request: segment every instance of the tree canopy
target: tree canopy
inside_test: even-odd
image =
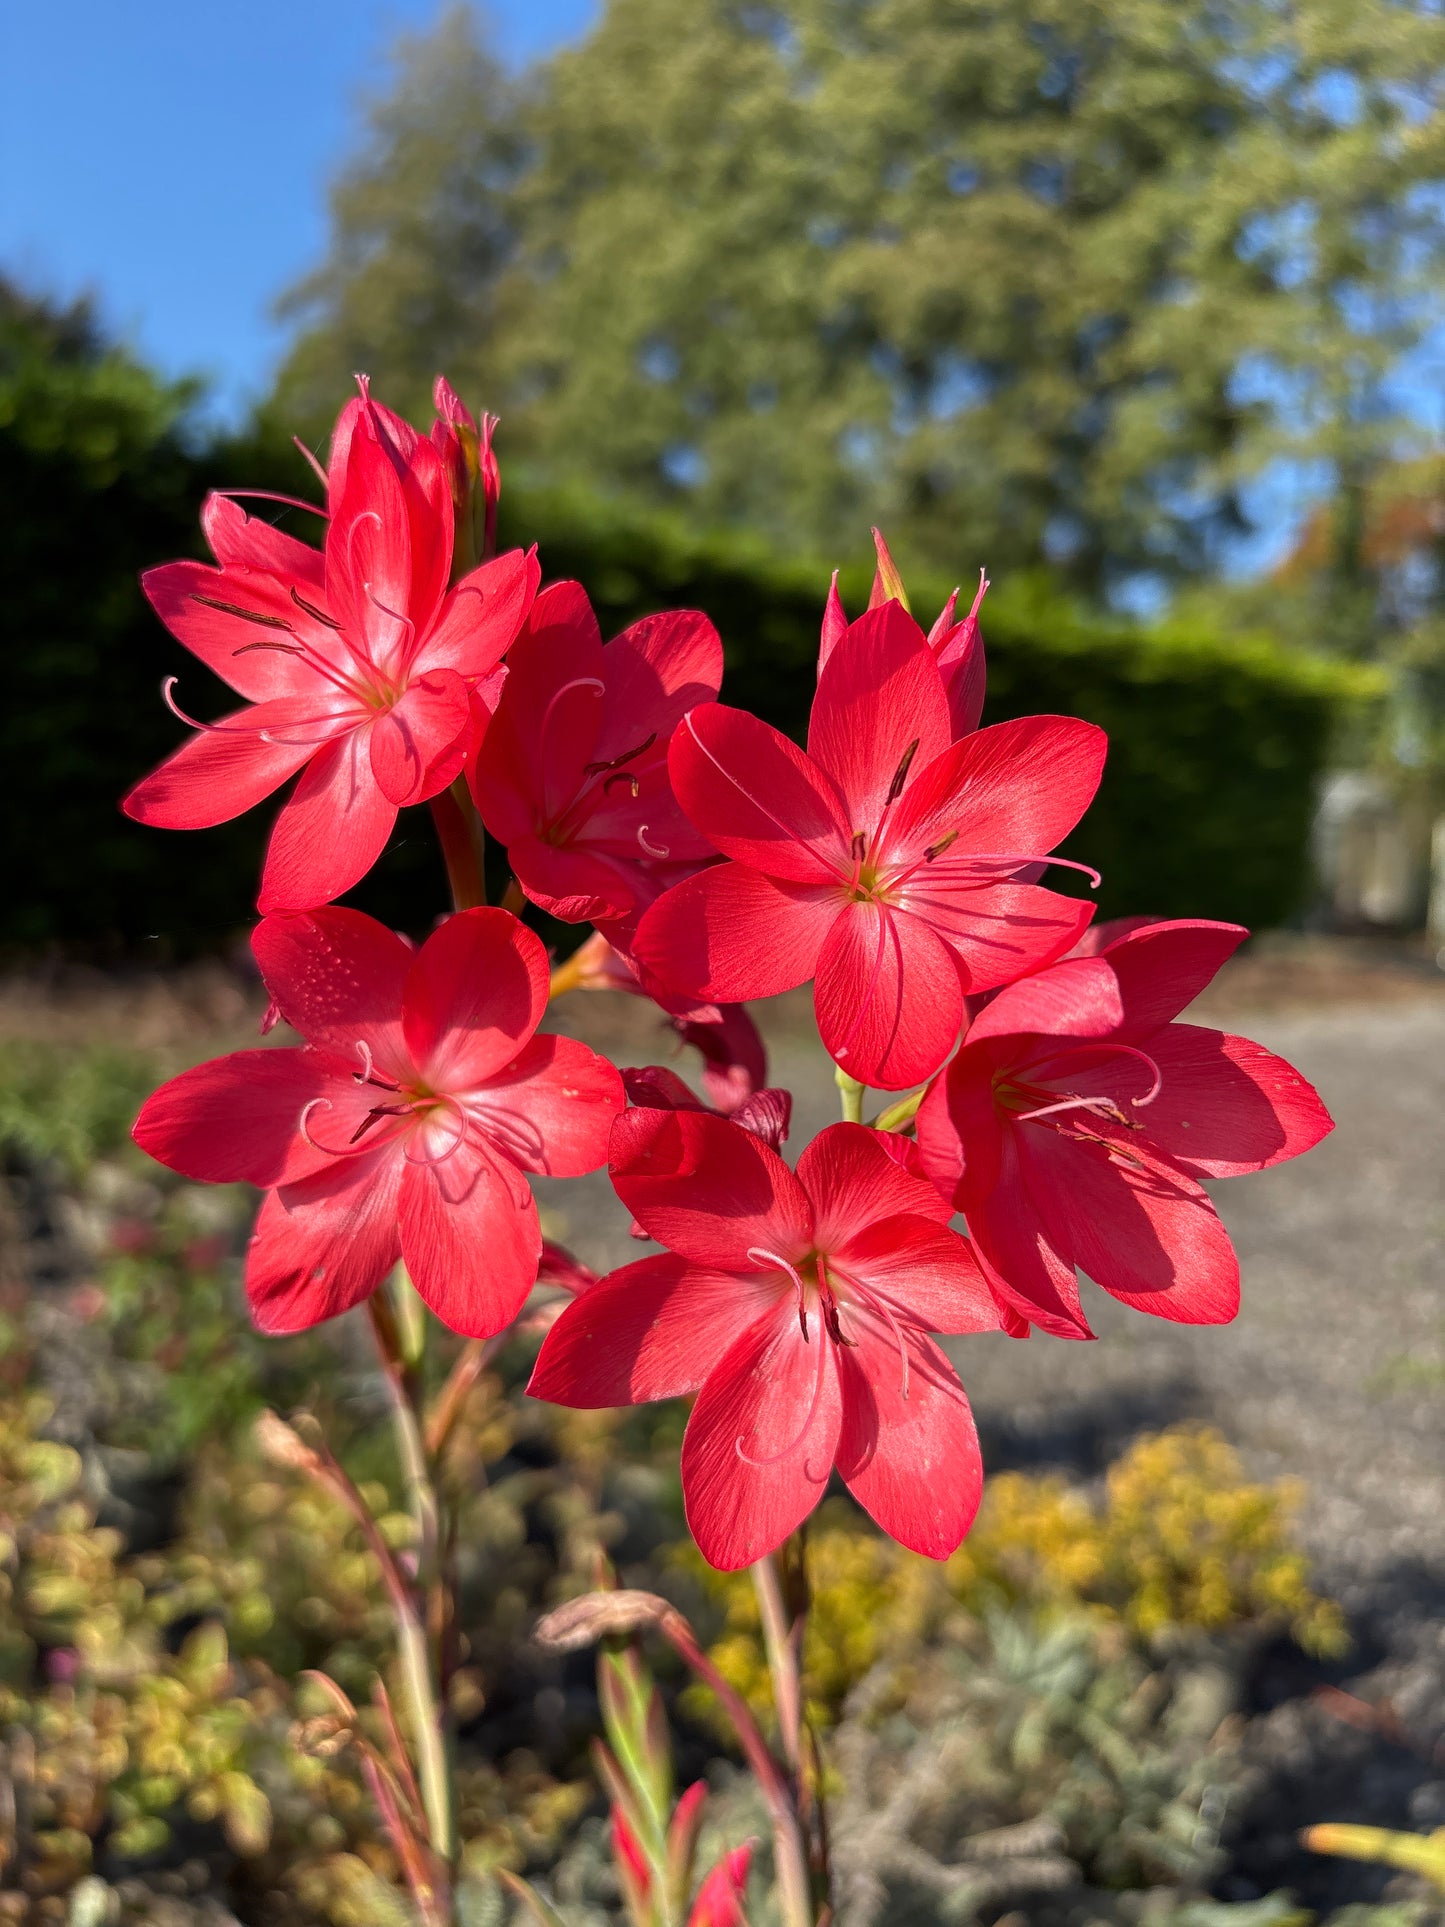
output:
[[[1445,173],[1445,24],[1435,0],[856,0],[610,0],[590,37],[516,80],[486,54],[464,9],[401,48],[393,91],[373,105],[365,148],[336,185],[330,258],[292,300],[305,326],[280,384],[277,407],[320,426],[350,369],[363,365],[405,404],[442,364],[504,412],[506,448],[546,478],[591,481],[836,554],[872,519],[900,531],[902,550],[955,571],[1048,559],[1094,593],[1144,570],[1168,579],[1208,569],[1245,520],[1241,486],[1283,450],[1322,459],[1348,478],[1399,439],[1387,371],[1435,317]]]

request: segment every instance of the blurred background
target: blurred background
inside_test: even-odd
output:
[[[829,573],[861,610],[882,525],[924,621],[987,568],[988,721],[1039,711],[1085,715],[1111,735],[1103,792],[1068,852],[1102,868],[1101,912],[1230,917],[1259,932],[1196,1014],[1283,1050],[1320,1086],[1340,1129],[1305,1162],[1220,1188],[1247,1281],[1240,1323],[1209,1333],[1099,1311],[1100,1346],[959,1342],[995,1488],[973,1552],[927,1583],[838,1511],[824,1536],[816,1701],[854,1775],[847,1927],[969,1920],[1064,1927],[1427,1927],[1442,1903],[1419,1871],[1308,1854],[1297,1830],[1322,1818],[1421,1833],[1445,1825],[1445,1313],[1440,1302],[1445,1025],[1445,14],[1430,0],[500,0],[488,11],[421,0],[254,0],[249,6],[75,0],[0,16],[0,552],[6,672],[0,767],[7,837],[0,952],[0,1922],[327,1927],[404,1918],[355,1773],[296,1754],[304,1667],[324,1664],[359,1694],[387,1638],[345,1523],[255,1463],[246,1432],[260,1404],[309,1402],[379,1492],[393,1481],[361,1337],[342,1327],[280,1348],[249,1333],[236,1285],[251,1203],[149,1169],[126,1142],[133,1107],[161,1075],[251,1038],[264,1001],[243,950],[267,812],[191,837],[131,825],[115,800],[178,740],[159,683],[204,717],[224,699],[147,610],[137,571],[200,549],[199,502],[217,484],[315,494],[292,436],[318,451],[358,369],[388,404],[425,421],[435,372],[500,417],[503,540],[539,542],[545,575],[581,577],[610,631],[658,606],[703,606],[723,632],[730,699],[802,733]],[[687,1565],[673,1472],[680,1417],[564,1419],[525,1405],[521,1354],[479,1386],[467,1436],[469,1667],[465,1809],[479,1861],[554,1870],[569,1927],[616,1918],[584,1752],[591,1689],[525,1646],[530,1615],[605,1545],[639,1582],[681,1590],[741,1685],[760,1696],[745,1603]],[[421,932],[445,891],[441,864],[413,812],[356,902]],[[799,1093],[798,1144],[832,1112],[804,1001],[762,1011],[776,1078]],[[573,997],[557,1021],[629,1064],[675,1049],[639,1003]],[[549,1198],[550,1228],[599,1268],[633,1254],[601,1179]],[[752,1823],[704,1706],[676,1707],[686,1765],[712,1774],[736,1832]]]

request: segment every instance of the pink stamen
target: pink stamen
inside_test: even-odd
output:
[[[298,1123],[298,1133],[310,1148],[328,1157],[343,1158],[366,1154],[372,1147],[355,1145],[354,1141],[345,1147],[338,1148],[325,1145],[312,1135],[309,1122],[311,1113],[318,1107],[334,1109],[332,1101],[320,1096],[309,1101],[302,1109]]]
[[[889,1326],[898,1350],[900,1362],[900,1398],[906,1402],[909,1396],[910,1378],[910,1364],[904,1335],[886,1298],[874,1289],[849,1274],[837,1273],[846,1286],[876,1312],[880,1313]]]
[[[636,832],[637,840],[644,851],[653,858],[664,859],[670,857],[670,847],[654,845],[648,841],[647,832],[649,825],[643,824]]]
[[[215,490],[217,494],[226,498],[265,499],[307,511],[324,519],[329,519],[327,510],[298,498],[284,494],[262,489],[227,488]]]
[[[403,1154],[408,1163],[436,1167],[448,1161],[462,1146],[468,1135],[468,1118],[465,1110],[454,1098],[443,1096],[430,1100],[431,1104],[440,1107],[447,1107],[453,1112],[459,1128],[455,1137],[440,1153],[423,1152],[418,1156],[413,1156],[410,1146],[416,1141],[418,1134],[414,1131],[408,1135],[407,1143],[403,1147]]]
[[[163,678],[161,694],[166,705],[177,718],[191,728],[207,733],[244,735],[256,733],[253,726],[242,723],[224,724],[206,723],[192,717],[182,710],[173,698],[172,692],[179,679],[175,674]]]
[[[1079,1109],[1087,1110],[1096,1116],[1109,1117],[1111,1113],[1118,1115],[1118,1108],[1112,1099],[1099,1096],[1078,1096],[1016,1114],[1016,1122],[1033,1121],[1050,1116]]]
[[[749,1247],[746,1256],[758,1264],[767,1263],[777,1266],[791,1277],[797,1293],[797,1305],[801,1330],[805,1342],[810,1342],[807,1320],[805,1285],[800,1273],[791,1263],[780,1255],[759,1247]]]
[[[1144,1096],[1125,1100],[1138,1109],[1153,1103],[1160,1093],[1163,1081],[1162,1072],[1156,1061],[1143,1049],[1112,1041],[1102,1040],[1095,1042],[1083,1042],[1072,1044],[1072,1053],[1091,1052],[1103,1052],[1120,1054],[1135,1058],[1147,1066],[1152,1074],[1153,1081],[1150,1089]]]
[[[376,1071],[372,1049],[365,1039],[357,1039],[355,1047],[362,1058],[362,1070],[353,1074],[353,1080],[359,1084],[368,1084],[395,1091],[401,1088],[399,1083],[383,1076]]]

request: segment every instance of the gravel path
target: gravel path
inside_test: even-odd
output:
[[[950,1341],[979,1417],[989,1465],[1065,1463],[1091,1470],[1109,1461],[1133,1433],[1192,1416],[1216,1424],[1240,1447],[1257,1475],[1299,1477],[1308,1493],[1302,1524],[1324,1581],[1348,1603],[1382,1604],[1382,1588],[1445,1581],[1445,997],[1428,991],[1383,1003],[1250,1012],[1234,996],[1192,1014],[1256,1038],[1289,1058],[1320,1088],[1338,1123],[1334,1134],[1307,1156],[1283,1167],[1212,1187],[1243,1261],[1244,1310],[1227,1329],[1193,1328],[1139,1315],[1085,1286],[1097,1344],[987,1337]],[[794,995],[760,1007],[774,1081],[792,1087],[797,1104],[789,1156],[838,1113],[829,1070],[808,1030],[808,1007]],[[558,1234],[599,1267],[641,1256],[605,1183],[544,1187]],[[649,1011],[638,1002],[598,997],[558,1007],[557,1018],[624,1063],[674,1060]]]

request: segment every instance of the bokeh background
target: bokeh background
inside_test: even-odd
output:
[[[1060,1927],[1425,1927],[1442,1916],[1428,1879],[1305,1852],[1299,1827],[1341,1819],[1417,1834],[1445,1825],[1445,1204],[1445,15],[1418,0],[501,0],[488,12],[418,0],[256,0],[250,7],[81,1],[0,19],[0,803],[7,827],[0,960],[0,1922],[320,1927],[405,1918],[355,1772],[297,1751],[303,1668],[323,1663],[359,1694],[387,1641],[345,1523],[254,1461],[247,1430],[261,1403],[310,1404],[377,1492],[396,1489],[360,1333],[269,1346],[247,1332],[237,1281],[250,1201],[169,1181],[126,1144],[133,1106],[158,1077],[250,1037],[264,1001],[243,944],[267,814],[190,837],[130,825],[115,799],[177,740],[159,683],[203,717],[225,700],[148,613],[137,571],[200,548],[197,508],[211,485],[315,492],[292,437],[319,451],[356,372],[421,421],[436,371],[502,418],[503,539],[539,543],[545,575],[582,577],[610,630],[658,606],[703,606],[723,632],[730,698],[802,733],[829,573],[861,609],[881,524],[924,619],[987,568],[988,720],[1054,710],[1103,723],[1112,745],[1101,799],[1067,851],[1102,868],[1101,912],[1232,917],[1259,932],[1195,1014],[1279,1048],[1321,1087],[1340,1128],[1302,1164],[1218,1188],[1245,1265],[1245,1313],[1224,1333],[1099,1312],[1100,1345],[960,1341],[995,1489],[974,1549],[939,1576],[875,1546],[844,1507],[825,1526],[814,1691],[852,1780],[842,1808],[843,1927],[971,1920]],[[466,1813],[478,1863],[531,1868],[579,1927],[617,1918],[585,1755],[590,1683],[527,1648],[529,1618],[606,1546],[627,1573],[684,1597],[740,1683],[764,1700],[745,1604],[677,1552],[676,1413],[582,1424],[526,1406],[524,1349],[480,1385],[468,1423]],[[441,864],[415,812],[354,901],[420,933],[444,896]],[[794,1148],[832,1115],[828,1071],[797,997],[761,1011],[776,1077],[799,1096]],[[547,1197],[550,1228],[600,1269],[634,1251],[601,1178]],[[571,997],[556,1021],[630,1064],[673,1048],[639,1002]],[[711,1773],[732,1834],[755,1822],[705,1706],[672,1698],[685,1767]]]

